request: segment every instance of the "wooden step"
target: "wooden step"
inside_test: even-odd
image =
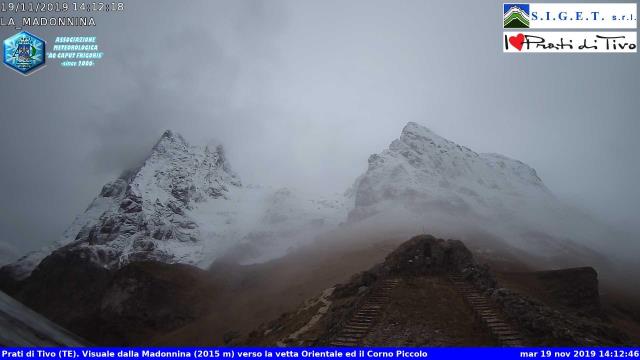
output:
[[[340,335],[344,336],[357,337],[364,337],[368,332],[368,330],[354,330],[342,329],[340,333]]]
[[[512,327],[505,324],[506,325],[495,325],[498,323],[493,323],[495,324],[488,324],[489,329],[494,330],[499,330],[512,329]]]
[[[364,331],[369,331],[371,328],[371,326],[362,326],[346,325],[343,329],[351,330]]]
[[[522,341],[522,338],[518,335],[509,335],[507,336],[498,336],[498,340],[501,341]]]
[[[334,342],[345,344],[345,346],[353,346],[358,345],[359,341],[359,340],[354,339],[350,339],[341,337],[334,339]]]
[[[370,326],[360,326],[346,325],[343,329],[361,331],[368,331],[370,328]]]
[[[493,323],[497,324],[497,323],[506,325],[506,324],[503,320],[495,318],[483,318],[482,320],[485,322],[489,323]]]
[[[330,344],[331,346],[342,347],[349,347],[356,346],[356,344],[349,343],[337,342],[331,342]]]
[[[502,330],[497,330],[493,331],[494,334],[499,335],[518,335],[518,334],[515,330],[511,329],[504,329]]]
[[[366,332],[370,330],[370,327],[360,327],[346,326],[341,329],[342,331],[357,332]]]
[[[373,322],[368,322],[364,323],[360,322],[361,323],[349,323],[344,327],[349,326],[355,328],[365,329],[369,329],[373,326]]]
[[[338,337],[334,340],[347,343],[356,343],[360,340],[354,337],[346,336],[344,337]]]
[[[523,342],[522,341],[514,340],[507,340],[509,341],[504,341],[503,340],[502,345],[507,346],[523,346]]]
[[[358,324],[352,323],[348,323],[343,327],[346,328],[350,328],[363,330],[370,329],[371,325],[371,323],[356,323]]]

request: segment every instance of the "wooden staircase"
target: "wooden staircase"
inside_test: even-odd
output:
[[[399,279],[386,279],[381,282],[380,286],[374,288],[369,296],[364,303],[346,323],[335,338],[330,344],[332,346],[356,346],[360,344],[362,340],[368,333],[379,318],[383,310],[390,301],[390,293],[396,287],[400,281]]]
[[[462,274],[450,274],[448,277],[455,287],[456,291],[462,295],[480,321],[501,345],[506,346],[524,346],[523,337],[510,323],[505,320],[496,304],[486,296],[476,289],[474,285],[464,280]]]

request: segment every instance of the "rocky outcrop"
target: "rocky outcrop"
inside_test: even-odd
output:
[[[397,249],[387,256],[379,271],[386,275],[411,275],[415,276],[440,274],[452,272],[459,272],[475,264],[471,253],[460,240],[448,240],[438,239],[430,235],[421,235],[413,238],[404,243]]]
[[[384,262],[375,266],[370,270],[354,275],[348,283],[337,285],[333,293],[333,297],[346,297],[355,295],[364,288],[368,288],[382,277],[440,275],[455,272],[475,273],[481,270],[474,270],[481,267],[475,263],[472,254],[461,241],[439,239],[431,235],[418,235],[403,243],[395,250],[386,257]]]

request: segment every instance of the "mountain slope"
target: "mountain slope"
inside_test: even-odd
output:
[[[593,250],[610,251],[610,244],[601,242],[608,229],[587,216],[561,202],[549,191],[534,169],[523,163],[498,154],[481,154],[443,138],[426,128],[415,123],[409,123],[404,128],[399,138],[393,141],[387,149],[370,157],[367,171],[357,179],[351,192],[355,200],[355,208],[348,213],[351,223],[361,223],[422,232],[426,228],[442,236],[466,238],[488,238],[493,239],[485,244],[470,244],[488,252],[507,249],[515,253],[526,252],[527,256],[537,257],[549,262],[566,261],[570,257],[579,262],[584,258],[594,259],[600,256]]]
[[[311,239],[318,233],[334,225],[344,217],[343,204],[340,199],[314,201],[299,197],[287,189],[273,189],[256,186],[243,186],[239,178],[232,170],[221,145],[191,146],[178,134],[167,130],[153,148],[150,155],[140,167],[105,185],[99,195],[54,244],[39,251],[28,254],[13,264],[3,267],[2,272],[17,280],[26,278],[41,261],[55,251],[73,251],[108,269],[117,269],[134,261],[157,261],[167,263],[183,263],[206,267],[216,258],[229,255],[242,262],[262,261],[282,255],[291,247]]]

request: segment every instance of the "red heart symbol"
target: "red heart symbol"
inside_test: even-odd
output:
[[[509,43],[514,47],[520,51],[522,50],[523,44],[525,40],[525,36],[521,33],[516,36],[513,36],[509,37]]]

